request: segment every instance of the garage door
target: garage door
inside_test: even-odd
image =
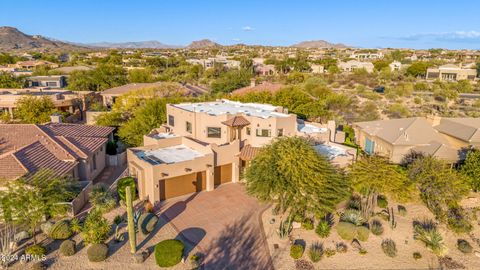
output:
[[[172,198],[201,191],[206,189],[206,175],[205,171],[203,172],[194,173],[182,176],[167,179],[159,181],[160,196],[160,200],[163,200]]]
[[[226,164],[228,165],[217,166],[215,167],[214,172],[215,176],[214,177],[214,185],[217,186],[221,184],[227,183],[232,181],[232,164]]]

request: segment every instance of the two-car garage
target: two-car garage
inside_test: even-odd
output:
[[[159,181],[159,188],[160,200],[164,200],[176,197],[206,190],[206,171],[202,171],[188,174]],[[219,185],[227,183],[232,181],[232,164],[223,165],[214,167],[214,186],[216,187]]]

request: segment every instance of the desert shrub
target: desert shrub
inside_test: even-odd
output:
[[[377,219],[373,219],[371,222],[370,227],[370,229],[373,234],[378,236],[379,235],[383,234],[384,230],[381,221]]]
[[[358,240],[363,241],[365,241],[364,242],[368,240],[370,231],[369,230],[367,227],[361,226],[357,226],[357,236]]]
[[[77,231],[81,232],[82,236],[86,244],[99,244],[103,243],[108,238],[111,228],[111,226],[107,219],[103,217],[101,212],[95,210],[90,212],[86,218],[83,226],[75,225]]]
[[[348,249],[347,245],[346,244],[342,242],[338,242],[337,244],[336,242],[336,252],[341,253],[346,253]]]
[[[43,270],[47,269],[47,267],[43,261],[35,261],[37,262],[33,262],[30,267],[29,270]]]
[[[43,246],[39,244],[33,244],[35,245],[28,246],[25,250],[25,254],[29,255],[38,256],[42,256],[46,254],[47,249]]]
[[[331,248],[328,248],[324,250],[324,254],[328,257],[334,256],[336,254],[336,250]]]
[[[330,234],[331,226],[329,222],[327,220],[323,219],[321,220],[320,220],[315,230],[316,234],[320,236],[321,238],[325,238],[329,236]]]
[[[472,230],[472,226],[464,210],[460,207],[453,207],[448,210],[447,217],[447,222],[448,228],[455,232],[456,233],[467,233],[471,231]]]
[[[134,178],[130,177],[127,177],[120,179],[117,184],[117,190],[120,200],[124,202],[126,201],[125,190],[126,187],[129,186],[131,187],[132,196],[132,200],[133,202],[136,198],[136,186]]]
[[[107,257],[108,251],[108,247],[107,245],[102,243],[103,244],[93,244],[87,248],[87,256],[90,262],[99,262],[104,261]]]
[[[310,246],[308,254],[309,257],[312,262],[316,262],[320,261],[323,255],[323,244],[319,243],[320,242],[315,242]]]
[[[457,242],[457,248],[463,253],[472,253],[473,249],[473,248],[467,240],[462,239],[458,239]]]
[[[63,256],[71,256],[75,254],[76,252],[76,245],[75,241],[71,240],[64,240],[61,244],[59,248],[60,252]]]
[[[184,245],[180,240],[174,239],[171,239],[162,241],[155,245],[154,252],[155,260],[157,265],[161,267],[171,267],[177,264],[181,261],[183,255],[184,249]]]
[[[395,257],[397,253],[397,250],[395,242],[391,239],[384,239],[381,244],[382,249],[385,254],[390,257]]]
[[[348,209],[343,213],[342,213],[340,217],[340,221],[345,222],[347,222],[358,226],[362,225],[365,221],[365,220],[362,216],[360,210]]]
[[[67,220],[61,220],[57,222],[50,228],[49,233],[50,238],[57,240],[61,240],[68,239],[73,234],[72,230],[70,226],[70,222]]]
[[[350,199],[347,204],[347,209],[361,210],[361,197],[357,195],[352,195]]]
[[[423,258],[422,257],[421,253],[419,252],[414,252],[413,254],[413,258],[416,260]]]
[[[443,237],[441,236],[440,232],[438,232],[436,224],[431,220],[426,219],[422,221],[414,221],[414,239],[418,240],[424,243],[426,247],[432,250],[432,252],[438,256],[442,256],[447,250],[447,249],[443,241]]]
[[[407,212],[406,207],[402,205],[398,205],[397,207],[399,215],[404,216],[406,216]]]
[[[357,235],[357,226],[351,223],[345,222],[339,222],[336,228],[337,230],[338,235],[343,239],[346,240],[353,240]]]
[[[440,264],[440,269],[465,269],[465,266],[461,263],[457,261],[453,260],[454,259],[448,256],[446,256],[438,258],[438,260]]]
[[[295,244],[291,246],[290,251],[290,255],[294,260],[301,258],[304,252],[304,247],[302,245],[298,244]]]
[[[387,208],[388,206],[388,202],[386,197],[382,195],[378,195],[377,200],[377,206],[381,208]]]
[[[313,220],[309,218],[307,218],[303,220],[302,224],[302,228],[306,229],[307,230],[312,230],[314,227]]]
[[[112,193],[106,185],[100,183],[95,185],[89,195],[89,200],[94,208],[104,213],[111,211],[116,205],[116,199]]]
[[[154,230],[155,227],[158,221],[158,217],[155,214],[151,213],[143,213],[140,217],[138,221],[139,226],[140,230],[143,235],[147,235]]]
[[[144,202],[144,206],[145,212],[149,213],[153,213],[154,211],[154,207],[152,203],[148,200]]]

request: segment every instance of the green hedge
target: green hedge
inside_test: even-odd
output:
[[[136,186],[135,179],[131,177],[126,177],[119,180],[118,181],[117,186],[117,190],[119,197],[121,201],[126,202],[126,194],[125,190],[127,186],[130,186],[131,187],[132,197],[132,201],[136,200]]]
[[[292,245],[290,249],[290,256],[294,259],[300,259],[303,255],[304,251],[304,247],[302,245],[296,244],[294,245]]]
[[[155,246],[154,251],[155,260],[157,265],[161,267],[171,267],[177,264],[181,261],[183,255],[184,249],[184,245],[181,241],[174,239],[165,240],[160,242]]]
[[[94,244],[87,248],[87,256],[90,262],[99,262],[103,261],[107,258],[108,250],[108,246],[105,244]]]
[[[71,256],[75,254],[76,252],[76,245],[75,241],[71,240],[66,240],[64,241],[63,241],[59,248],[60,252],[63,256]]]
[[[30,246],[25,249],[25,254],[29,255],[42,256],[46,254],[47,249],[43,246],[39,244],[35,244]]]
[[[55,240],[64,240],[69,238],[73,234],[72,230],[70,226],[70,222],[67,220],[61,220],[57,222],[50,228],[49,233],[50,238],[51,238]]]

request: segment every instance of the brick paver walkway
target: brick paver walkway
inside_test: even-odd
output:
[[[265,209],[265,205],[259,204],[257,200],[249,196],[245,192],[243,185],[239,184],[225,184],[210,192],[203,192],[173,201],[169,201],[162,205],[160,211],[163,218],[169,221],[172,226],[185,238],[194,245],[206,255],[205,269],[273,269],[260,218],[261,213]]]

